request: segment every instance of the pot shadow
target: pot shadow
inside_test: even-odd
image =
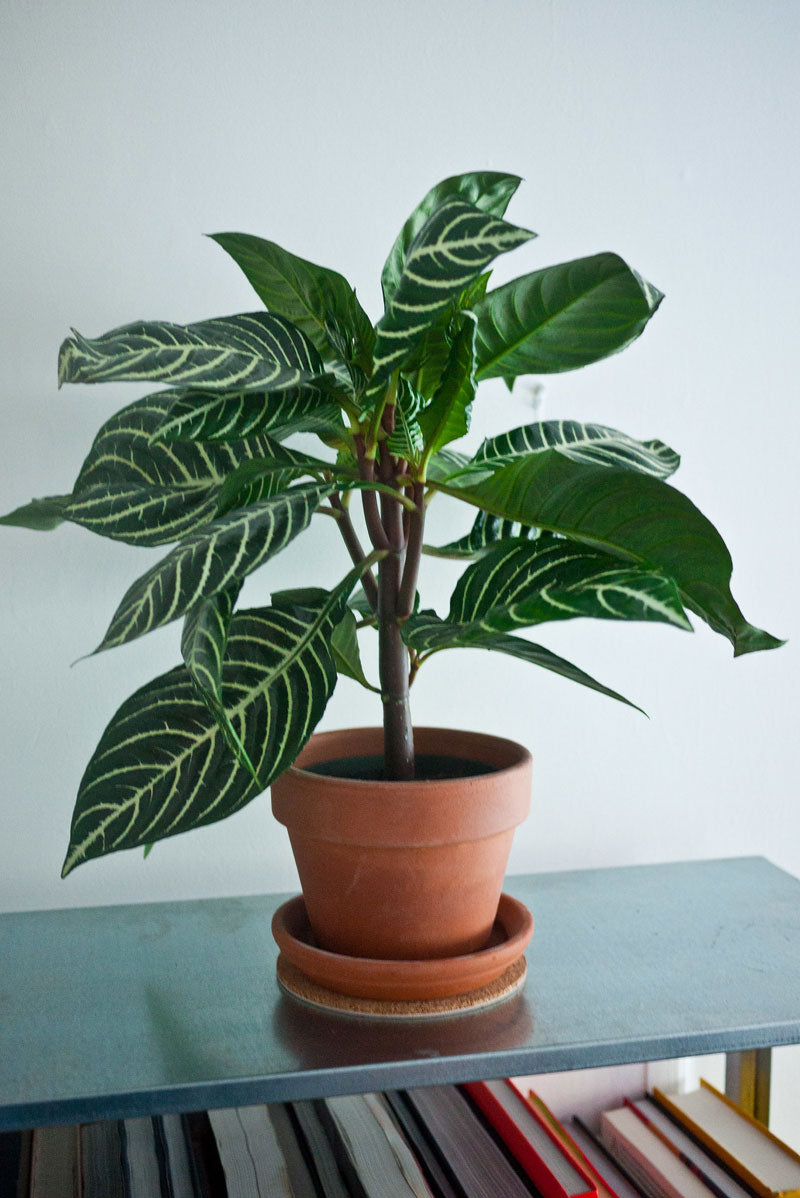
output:
[[[272,1022],[273,1034],[296,1059],[299,1068],[310,1071],[355,1068],[369,1069],[367,1081],[376,1090],[387,1088],[381,1076],[383,1070],[399,1064],[408,1069],[409,1078],[402,1082],[392,1081],[390,1085],[431,1084],[452,1079],[445,1076],[446,1062],[468,1057],[473,1071],[476,1056],[518,1051],[531,1043],[534,1025],[533,1013],[523,991],[483,1010],[415,1019],[392,1019],[326,1011],[312,1007],[282,992],[274,1008]],[[425,1073],[425,1081],[417,1081],[412,1075]],[[439,1066],[430,1066],[433,1061],[441,1062]],[[498,1075],[504,1067],[498,1064]],[[419,1062],[419,1071],[412,1067]]]

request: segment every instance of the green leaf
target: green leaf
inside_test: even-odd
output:
[[[428,481],[447,482],[452,476],[457,476],[469,466],[470,460],[467,455],[454,450],[445,448],[434,455],[429,463],[427,473]]]
[[[735,655],[778,646],[783,642],[746,622],[730,591],[732,564],[728,550],[716,529],[686,496],[658,478],[628,470],[591,465],[574,461],[551,449],[511,461],[482,481],[461,488],[438,482],[439,489],[493,514],[558,533],[659,571],[675,580],[684,605],[733,642]]]
[[[331,647],[338,672],[353,679],[365,688],[380,695],[380,689],[369,683],[364,673],[358,642],[355,617],[352,611],[348,608],[334,629],[331,640]]]
[[[125,643],[179,617],[218,592],[226,589],[278,553],[308,525],[317,506],[334,488],[329,484],[305,484],[253,505],[222,516],[187,537],[132,585],[123,598],[100,645],[95,652]]]
[[[310,386],[273,392],[252,392],[212,393],[198,389],[185,389],[173,399],[161,422],[152,435],[153,441],[227,441],[239,439],[258,433],[269,433],[272,438],[279,441],[296,433],[313,432],[327,439],[344,439],[345,433],[339,406]]]
[[[267,308],[288,318],[306,334],[323,355],[338,357],[341,345],[332,343],[328,326],[333,320],[354,338],[353,352],[345,360],[358,361],[365,370],[369,367],[375,336],[371,323],[349,283],[338,272],[314,264],[283,249],[275,243],[252,235],[239,233],[220,233],[210,235],[238,264]]]
[[[629,564],[610,554],[547,532],[535,539],[510,539],[499,542],[461,576],[453,593],[447,622],[467,626],[478,625],[485,630],[506,632],[520,627],[581,616],[608,619],[659,621],[692,631],[674,581],[655,570]]]
[[[453,342],[439,385],[431,402],[419,416],[419,424],[425,442],[426,458],[437,452],[450,442],[464,436],[469,430],[471,406],[475,396],[476,384],[474,369],[474,359],[476,320],[472,312],[466,311],[460,315],[461,327]]]
[[[501,540],[513,537],[518,538],[533,538],[539,535],[539,530],[515,521],[505,520],[485,512],[479,511],[469,532],[457,540],[439,547],[426,545],[424,551],[426,555],[458,559],[470,559],[482,555],[487,549]]]
[[[35,501],[4,518],[4,522],[40,528],[57,526],[56,514],[96,533],[131,544],[151,546],[173,542],[211,520],[217,512],[218,494],[225,479],[243,462],[269,453],[270,439],[258,435],[221,445],[159,444],[152,441],[153,433],[169,409],[173,394],[161,392],[136,401],[111,417],[100,429],[78,475],[71,495]]]
[[[0,525],[14,526],[37,531],[49,531],[57,527],[64,522],[64,506],[71,500],[69,495],[46,497],[35,499],[0,517]]]
[[[462,327],[460,317],[463,311],[472,309],[477,301],[485,294],[491,272],[485,272],[465,288],[431,327],[427,329],[420,343],[412,353],[404,369],[406,376],[417,391],[427,399],[431,399],[439,385],[450,354],[452,343]]]
[[[242,585],[237,579],[230,587],[213,595],[198,605],[185,617],[181,643],[181,653],[188,672],[200,690],[218,703],[222,703],[222,666],[233,609]]]
[[[450,302],[500,253],[513,249],[531,238],[533,234],[483,212],[472,205],[457,199],[450,199],[441,204],[428,219],[409,248],[402,274],[387,306],[386,312],[377,325],[370,390],[374,390],[396,370],[403,367],[411,352],[424,336],[425,331],[447,308]]]
[[[474,307],[478,318],[477,373],[479,380],[495,377],[510,379],[529,373],[551,373],[576,369],[620,351],[640,334],[664,297],[613,253],[603,253],[530,273],[487,293]]]
[[[225,711],[258,775],[258,783],[239,765],[217,723],[198,694],[188,670],[181,665],[144,686],[121,706],[104,732],[80,784],[62,877],[88,859],[149,843],[226,818],[249,802],[295,759],[321,717],[338,678],[329,643],[359,572],[355,570],[315,608],[299,609],[262,608],[237,613],[231,622],[223,671],[222,695]]]
[[[228,589],[212,596],[197,607],[185,617],[181,645],[183,659],[197,692],[214,719],[237,760],[259,782],[255,769],[225,709],[222,694],[222,667],[233,609],[242,584],[237,581]]]
[[[217,515],[222,515],[237,508],[244,507],[282,492],[292,481],[305,476],[315,476],[319,473],[333,468],[330,463],[270,441],[266,436],[261,439],[266,443],[264,456],[244,462],[226,478],[217,495]]]
[[[363,588],[359,587],[350,598],[348,605],[351,610],[361,618],[374,618],[374,612]]]
[[[441,619],[432,611],[424,611],[413,616],[402,625],[402,637],[408,645],[427,655],[445,649],[468,648],[502,652],[546,669],[641,711],[637,706],[615,691],[605,686],[577,667],[538,644],[510,635],[451,625]]]
[[[398,380],[398,389],[395,410],[395,430],[386,440],[387,447],[392,454],[413,463],[418,462],[423,446],[423,438],[418,419],[422,404],[422,399],[406,379],[402,378]]]
[[[59,352],[59,387],[65,382],[154,381],[173,384],[187,383],[208,388],[278,390],[323,380],[326,372],[319,354],[304,333],[282,317],[260,312],[211,319],[184,326],[163,322],[137,322],[113,330],[95,339],[87,339],[73,329],[73,337],[64,341]]]
[[[407,255],[411,245],[428,219],[445,200],[455,197],[466,201],[483,211],[497,217],[502,217],[521,180],[518,176],[492,172],[470,172],[447,178],[431,188],[406,221],[391,250],[382,271],[382,285],[385,302],[387,306],[404,271]]]
[[[638,441],[624,433],[601,425],[580,423],[573,421],[544,421],[523,426],[484,441],[474,456],[473,462],[501,466],[519,457],[552,449],[573,460],[593,464],[631,469],[665,479],[676,471],[680,463],[679,455],[659,440]]]
[[[373,693],[380,694],[380,690],[369,683],[364,673],[360,655],[354,609],[358,607],[361,599],[368,603],[360,587],[359,592],[348,604],[341,619],[331,634],[330,646],[338,673],[351,678]],[[285,609],[316,605],[327,592],[315,587],[308,587],[283,590],[272,594],[273,605]],[[369,614],[373,613],[367,603]]]

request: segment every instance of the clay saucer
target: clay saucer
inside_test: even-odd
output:
[[[409,1001],[446,998],[482,988],[498,978],[523,955],[533,933],[533,918],[524,904],[504,893],[500,899],[494,927],[486,947],[476,952],[460,956],[422,960],[396,960],[355,957],[327,951],[316,947],[301,895],[297,896],[276,909],[272,921],[272,933],[284,958],[319,986],[338,993],[364,999]]]

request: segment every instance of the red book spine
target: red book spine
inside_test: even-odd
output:
[[[554,1134],[531,1105],[509,1080],[510,1090],[556,1147],[574,1167],[585,1183],[586,1188],[578,1194],[570,1195],[541,1158],[533,1145],[511,1115],[484,1082],[466,1083],[463,1088],[471,1097],[538,1189],[543,1198],[598,1198],[597,1187],[580,1166],[567,1155]]]

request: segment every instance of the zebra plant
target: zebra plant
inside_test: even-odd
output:
[[[265,309],[182,326],[159,321],[130,323],[91,340],[76,332],[60,346],[59,382],[138,381],[168,385],[112,415],[99,431],[70,494],[36,500],[3,518],[3,523],[47,530],[66,520],[131,545],[175,545],[128,589],[96,651],[123,644],[181,617],[183,662],[135,692],[111,719],[81,781],[63,874],[90,858],[157,840],[227,817],[255,797],[293,762],[320,719],[341,673],[381,695],[387,778],[412,778],[415,754],[408,691],[423,664],[443,648],[481,648],[521,658],[623,702],[623,697],[538,643],[517,635],[520,629],[576,616],[659,621],[688,631],[690,612],[730,639],[737,655],[782,643],[746,622],[730,591],[731,559],[718,531],[668,479],[679,465],[679,456],[659,440],[640,441],[608,427],[564,421],[535,422],[486,440],[471,458],[448,447],[467,433],[479,382],[575,369],[619,351],[640,335],[662,300],[661,294],[615,254],[604,253],[535,271],[490,289],[488,266],[535,235],[503,219],[519,178],[481,171],[448,178],[430,190],[405,223],[382,270],[384,312],[374,327],[345,278],[255,236],[223,232],[213,238],[244,271]],[[302,533],[315,515],[326,516],[341,536],[354,566],[333,589],[272,590],[268,607],[236,609],[242,581]],[[423,552],[467,561],[445,616],[420,608],[416,586]],[[438,495],[449,496],[474,515],[466,535],[445,546],[424,544],[426,506]],[[359,629],[378,630],[379,687],[367,683],[357,647]],[[287,444],[298,433],[317,434],[319,457]],[[357,505],[364,517],[360,536],[352,517]]]

